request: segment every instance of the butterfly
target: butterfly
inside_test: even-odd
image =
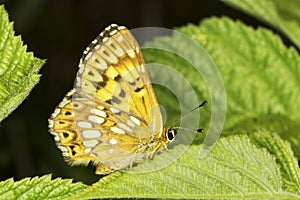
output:
[[[133,36],[126,27],[112,24],[105,29],[85,50],[79,64],[79,68],[76,79],[74,88],[66,95],[61,103],[57,107],[49,120],[49,131],[53,135],[57,146],[61,151],[66,162],[72,165],[87,165],[91,162],[96,168],[96,174],[108,174],[127,167],[131,167],[135,163],[140,163],[147,159],[152,159],[155,153],[167,148],[167,144],[175,140],[177,133],[177,128],[168,127],[164,127],[161,113],[145,64],[140,47]]]

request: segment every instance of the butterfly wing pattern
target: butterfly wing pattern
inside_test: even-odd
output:
[[[164,148],[170,139],[166,133],[170,130],[163,127],[162,118],[156,97],[148,74],[145,65],[141,50],[137,42],[126,27],[113,24],[105,29],[87,48],[84,52],[80,62],[74,89],[71,90],[57,107],[49,120],[49,129],[55,140],[58,147],[62,152],[65,160],[72,165],[88,165],[91,161],[96,167],[96,174],[108,174],[112,172],[153,157],[154,153]]]

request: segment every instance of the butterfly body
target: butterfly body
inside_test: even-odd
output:
[[[96,174],[107,174],[153,157],[156,152],[166,148],[167,144],[175,139],[176,134],[176,130],[169,127],[163,127],[161,112],[147,72],[142,54],[139,45],[128,30],[124,27],[113,24],[105,29],[87,48],[84,52],[80,62],[74,89],[71,90],[57,107],[49,120],[49,129],[55,140],[58,147],[62,152],[65,160],[72,165],[86,165],[90,163],[96,165]]]

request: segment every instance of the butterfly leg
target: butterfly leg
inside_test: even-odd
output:
[[[164,150],[165,149],[167,149],[167,146],[165,142],[159,142],[161,143],[157,143],[157,144],[150,153],[149,155],[149,159],[153,159],[154,156],[156,152],[160,150],[163,145]]]
[[[105,165],[101,163],[99,163],[96,167],[96,172],[94,172],[98,175],[102,175],[109,174],[117,170],[113,169],[112,168]]]

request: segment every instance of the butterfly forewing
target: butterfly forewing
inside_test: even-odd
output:
[[[84,94],[93,100],[106,103],[121,111],[130,113],[135,117],[143,121],[147,126],[151,126],[153,123],[153,119],[160,122],[155,124],[161,124],[161,119],[158,117],[151,116],[151,110],[153,110],[161,116],[157,101],[153,91],[149,77],[145,68],[145,64],[138,44],[129,31],[124,27],[118,27],[112,26],[111,28],[105,31],[87,48],[81,61],[80,68],[77,76],[76,87],[78,87],[82,90]],[[163,127],[155,127],[156,131],[160,130]]]
[[[148,150],[147,144],[151,143],[156,135],[162,132],[163,127],[161,115],[157,101],[148,75],[145,66],[139,45],[128,30],[124,27],[120,27],[116,25],[111,25],[102,32],[86,49],[80,62],[74,89],[66,95],[63,101],[56,110],[49,121],[50,132],[54,135],[58,146],[63,152],[65,159],[72,164],[87,164],[91,161],[97,165],[97,173],[104,174],[123,168],[146,157],[143,153]],[[142,155],[136,155],[142,151]]]

